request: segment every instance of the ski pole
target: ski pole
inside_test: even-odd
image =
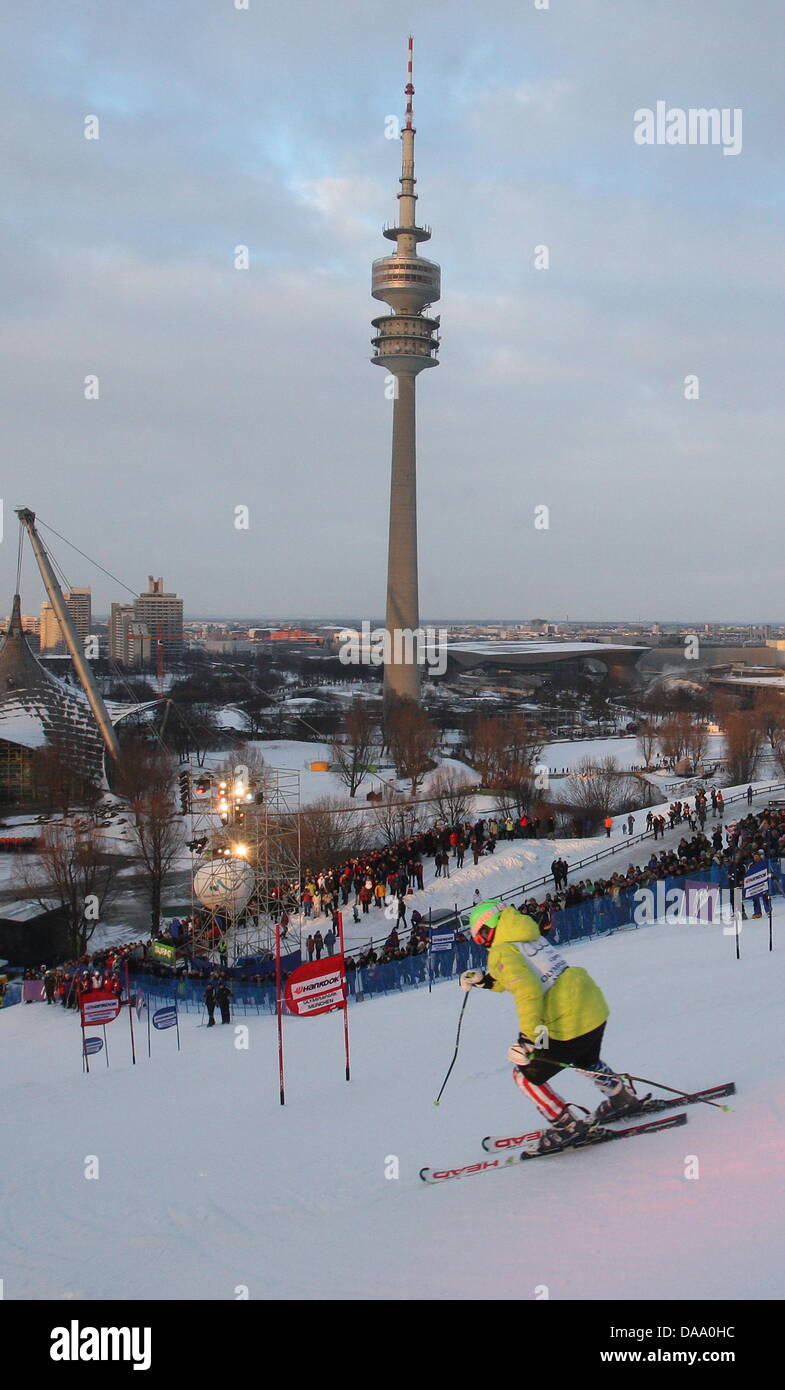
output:
[[[692,1098],[692,1093],[667,1086],[662,1083],[649,1079],[622,1072],[617,1072],[613,1074],[622,1079],[656,1087],[669,1093],[687,1098]],[[556,1058],[551,1058],[545,1053],[537,1053],[531,1060],[551,1062],[567,1069],[572,1069],[587,1076],[603,1076],[607,1077],[607,1073],[580,1067],[575,1064],[567,1062],[561,1062]],[[700,1102],[731,1113],[734,1108],[706,1098],[700,1098]]]
[[[437,1098],[434,1103],[435,1106],[439,1106],[442,1095],[457,1058],[463,1016],[466,1005],[468,1001],[469,993],[467,990],[461,1007],[453,1057],[443,1082]]]

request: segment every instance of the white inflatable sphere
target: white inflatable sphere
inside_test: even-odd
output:
[[[253,869],[245,860],[238,858],[219,858],[202,865],[194,874],[194,891],[200,902],[209,909],[224,909],[234,917],[246,906],[254,889],[255,877]]]

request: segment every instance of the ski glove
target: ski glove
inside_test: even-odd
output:
[[[459,982],[462,989],[466,991],[473,987],[483,987],[485,979],[484,972],[479,970],[469,970],[462,972],[459,978]]]
[[[507,1059],[517,1066],[526,1066],[532,1059],[536,1051],[535,1043],[526,1040],[515,1044],[508,1049]]]

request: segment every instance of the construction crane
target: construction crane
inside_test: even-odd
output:
[[[48,596],[59,623],[70,656],[109,756],[115,762],[120,756],[119,743],[107,709],[80,644],[70,613],[44,544],[35,526],[35,513],[28,508],[17,508],[16,513],[20,522],[26,529]]]

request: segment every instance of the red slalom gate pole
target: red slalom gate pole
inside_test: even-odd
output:
[[[344,1024],[345,1070],[345,1078],[348,1083],[351,1079],[350,1072],[350,1053],[348,1019],[348,985],[346,973],[343,922],[342,914],[339,910],[336,915],[338,921],[340,950],[344,980],[344,1004],[343,1008]]]
[[[136,1065],[135,1047],[135,1043],[133,1023],[133,1006],[131,998],[128,961],[126,957],[125,964],[126,987],[127,1005],[129,1018],[132,1054],[132,1059],[133,1065]]]
[[[285,1094],[284,1071],[282,1021],[281,974],[280,921],[276,925],[276,1003],[278,1042],[279,1066],[280,1105],[285,1105]]]

